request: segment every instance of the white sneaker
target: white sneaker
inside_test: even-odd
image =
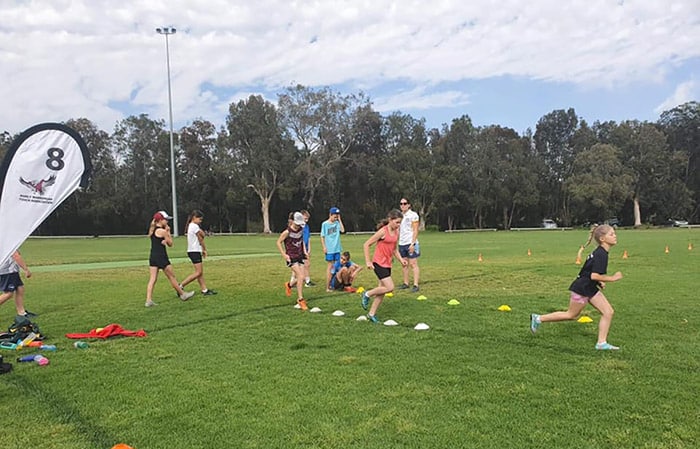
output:
[[[191,298],[195,295],[195,292],[193,291],[189,291],[191,292],[185,292],[179,296],[182,301],[186,301]]]
[[[155,302],[151,301],[146,301],[145,303],[145,307],[149,308],[150,307],[157,306],[157,304]]]

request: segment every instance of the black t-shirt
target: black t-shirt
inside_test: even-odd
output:
[[[603,275],[607,273],[608,257],[608,253],[603,247],[599,246],[589,255],[579,273],[577,278],[573,282],[569,288],[569,290],[583,296],[590,297],[594,296],[598,292],[599,282],[591,280],[591,273],[597,273]]]

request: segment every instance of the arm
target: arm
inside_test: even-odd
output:
[[[280,235],[277,241],[277,246],[282,256],[286,262],[290,262],[290,258],[286,252],[285,249],[283,245],[284,240],[288,237],[289,231],[285,229]]]
[[[363,268],[363,267],[353,262],[350,269],[351,273],[351,281],[354,281],[357,276],[359,273]]]
[[[591,273],[591,280],[598,282],[601,288],[605,288],[605,282],[614,282],[623,278],[623,274],[619,271],[612,275],[603,275],[595,272]]]
[[[365,257],[366,265],[368,269],[373,270],[374,267],[371,261],[370,254],[369,250],[371,245],[375,244],[379,240],[384,237],[385,229],[386,228],[382,228],[379,230],[363,244],[363,248]]]
[[[202,232],[201,228],[196,234],[199,242],[202,248],[202,253],[203,257],[207,257],[207,252],[204,240],[205,235],[203,230]]]
[[[414,252],[414,246],[418,239],[419,227],[420,220],[415,220],[417,221],[412,222],[412,231],[413,233],[411,243],[409,247],[409,252],[412,253]]]
[[[340,227],[340,231],[341,233],[345,233],[345,230],[344,225],[342,221],[342,219],[340,215],[338,215],[338,220]]]
[[[322,225],[320,234],[320,238],[324,254],[327,254],[327,249],[325,243],[326,226],[327,226],[325,221]]]
[[[163,245],[168,245],[166,246],[171,247],[173,246],[173,242],[169,226],[164,227],[166,228],[162,228],[156,229],[155,233],[157,237],[161,237],[164,239],[162,242]]]
[[[23,259],[21,255],[18,251],[17,251],[16,250],[12,257],[17,264],[24,272],[26,277],[29,278],[31,277],[31,272]]]
[[[393,253],[394,257],[398,259],[400,262],[402,266],[407,266],[408,262],[407,260],[402,257],[398,249],[398,246],[394,248],[394,252]]]

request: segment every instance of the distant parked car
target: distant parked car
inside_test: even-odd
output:
[[[558,226],[556,222],[550,219],[543,219],[542,223],[541,223],[540,227],[546,229],[553,229],[558,228]]]
[[[668,226],[677,227],[687,227],[688,225],[688,221],[684,220],[676,219],[669,219],[667,223]]]
[[[605,223],[614,228],[617,228],[618,226],[622,226],[622,222],[617,217],[613,217],[605,221]]]

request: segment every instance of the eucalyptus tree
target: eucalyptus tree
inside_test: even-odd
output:
[[[5,131],[4,131],[0,133],[0,161],[3,159],[6,152],[11,144],[13,139],[9,132]]]
[[[178,174],[178,196],[184,212],[188,213],[195,209],[203,210],[208,224],[219,221],[218,211],[215,205],[224,200],[221,192],[226,190],[226,179],[220,179],[215,172],[214,168],[216,163],[215,158],[218,140],[218,134],[214,124],[201,118],[179,130],[180,142],[180,170]],[[183,229],[178,231],[185,234],[184,224]]]
[[[276,106],[259,96],[252,95],[248,99],[229,106],[229,114],[226,119],[230,149],[239,167],[239,173],[247,185],[259,197],[264,233],[271,233],[270,206],[273,197],[283,188],[291,189],[293,187],[288,185],[293,178],[293,172],[297,164],[297,151],[292,141],[286,137],[285,131],[280,122]]]
[[[700,216],[700,102],[692,101],[671,109],[662,113],[658,122],[668,137],[670,149],[673,153],[677,153],[679,158],[683,158],[682,174],[686,187],[691,191],[693,196],[694,210],[688,218],[697,220]]]
[[[600,220],[617,214],[626,200],[630,198],[633,190],[634,180],[631,169],[625,166],[621,160],[622,152],[613,145],[596,143],[589,149],[579,152],[574,162],[572,174],[565,182],[565,186],[570,195],[575,218],[581,221],[587,219]]]
[[[465,115],[453,120],[449,126],[443,126],[442,137],[438,138],[437,142],[433,139],[433,153],[443,167],[442,176],[450,187],[447,192],[443,192],[443,196],[439,201],[441,205],[440,209],[444,211],[447,229],[453,229],[458,228],[469,221],[473,227],[479,227],[476,212],[473,189],[474,180],[471,172],[469,155],[475,147],[478,131],[473,125],[469,116]]]
[[[645,217],[647,221],[659,221],[658,213],[668,214],[688,204],[688,195],[682,195],[675,198],[667,198],[663,192],[679,180],[676,178],[674,166],[679,162],[677,158],[672,157],[665,135],[657,126],[649,122],[625,121],[610,133],[610,143],[621,149],[623,162],[631,171],[633,178],[631,195],[633,203],[634,225],[639,227],[642,223],[642,202],[647,210]]]
[[[127,117],[116,124],[113,139],[114,148],[118,157],[117,196],[113,198],[119,215],[126,218],[121,222],[132,229],[146,229],[148,221],[153,212],[162,209],[169,209],[172,203],[171,192],[170,157],[169,135],[162,120],[154,121],[145,114]],[[175,159],[179,161],[178,153]]]
[[[540,191],[544,193],[546,215],[556,216],[566,224],[570,224],[570,212],[566,190],[564,186],[564,180],[570,176],[572,167],[576,154],[576,148],[574,140],[578,126],[578,118],[573,108],[566,110],[555,110],[545,115],[538,121],[534,135],[534,143],[535,155],[542,160],[544,170],[540,175]]]
[[[283,125],[300,150],[302,159],[298,167],[304,183],[303,188],[305,192],[304,200],[310,207],[314,206],[316,194],[324,184],[326,189],[334,189],[336,181],[333,177],[337,164],[341,164],[357,139],[357,129],[356,124],[366,106],[371,104],[363,94],[353,95],[342,95],[327,88],[314,89],[300,85],[287,88],[278,98],[278,108]]]

